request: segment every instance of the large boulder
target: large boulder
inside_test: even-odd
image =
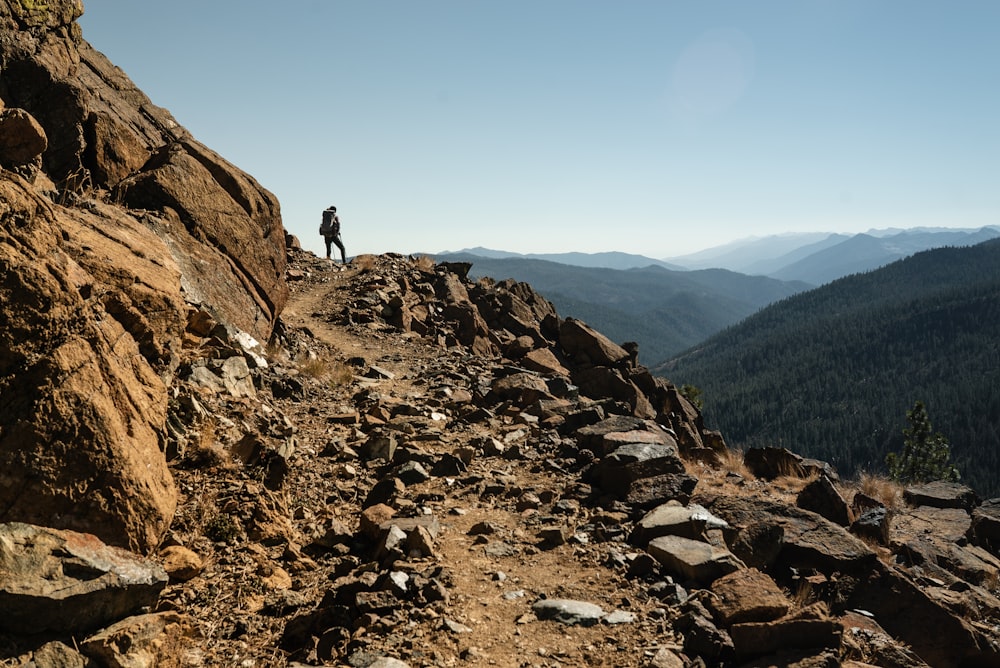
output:
[[[984,624],[962,618],[962,610],[971,609],[960,603],[956,605],[955,592],[931,587],[922,587],[900,570],[879,563],[857,582],[847,598],[845,607],[866,610],[891,635],[909,646],[925,662],[936,667],[955,668],[962,666],[1000,666],[1000,646],[997,642],[995,630]]]
[[[277,199],[246,174],[192,138],[167,110],[155,106],[120,69],[86,42],[76,21],[84,12],[80,0],[50,0],[45,3],[0,3],[0,25],[5,37],[0,43],[0,96],[9,108],[22,108],[43,130],[48,143],[42,155],[42,170],[59,188],[60,201],[72,204],[94,192],[108,191],[135,209],[143,209],[184,273],[185,289],[194,301],[203,301],[228,322],[266,341],[286,299],[284,238]]]
[[[920,484],[911,485],[904,490],[903,496],[905,501],[912,506],[928,506],[938,508],[960,508],[971,512],[980,503],[980,499],[974,490],[958,483],[943,481],[933,481]]]
[[[579,365],[608,366],[613,366],[626,361],[630,358],[630,354],[621,346],[613,342],[604,335],[579,320],[572,318],[567,318],[561,322],[559,330],[559,341],[562,348],[567,355]]]
[[[167,400],[166,387],[153,365],[171,349],[166,340],[183,330],[183,305],[179,297],[179,273],[154,233],[128,217],[98,219],[90,214],[67,212],[39,196],[20,177],[0,172],[0,199],[7,207],[0,230],[0,319],[0,427],[0,521],[21,521],[98,534],[105,542],[147,552],[157,544],[172,519],[177,497],[163,453]],[[124,257],[116,272],[96,261],[105,251]],[[97,255],[84,255],[79,245],[91,244]],[[143,317],[144,309],[157,309],[157,320]]]
[[[707,586],[720,577],[744,568],[744,564],[724,547],[697,540],[671,535],[666,535],[651,539],[646,548],[647,552],[662,565],[668,574],[683,581],[701,586]]]
[[[985,502],[972,512],[972,525],[970,531],[971,537],[976,544],[990,551],[995,555],[1000,556],[1000,497]]]
[[[94,533],[106,542],[145,552],[158,544],[172,517],[177,498],[164,458],[167,387],[176,369],[189,308],[211,313],[216,321],[267,341],[287,298],[285,242],[277,199],[246,174],[191,137],[166,110],[156,107],[121,71],[83,40],[77,20],[84,10],[80,0],[0,3],[0,226],[0,406],[0,521],[22,521]]]
[[[776,502],[748,497],[708,494],[694,496],[694,500],[741,532],[756,527],[774,525],[780,528],[780,542],[778,558],[798,569],[814,569],[828,573],[837,572],[846,573],[864,571],[877,561],[875,553],[864,542],[852,535],[844,528],[812,512]]]
[[[56,631],[69,634],[96,629],[154,605],[169,578],[159,564],[102,543],[93,535],[49,529],[20,523],[0,524],[0,623],[0,630],[16,634],[32,634]]]

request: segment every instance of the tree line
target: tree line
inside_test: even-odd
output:
[[[902,450],[907,413],[919,400],[951,445],[952,460],[964,481],[985,496],[1000,495],[1000,243],[993,241],[966,248],[946,248],[923,252],[874,271],[847,277],[772,305],[654,370],[676,382],[701,388],[707,425],[720,429],[732,447],[776,445],[833,463],[842,473],[886,472],[885,455]]]

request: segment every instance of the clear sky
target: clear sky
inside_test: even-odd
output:
[[[285,226],[309,249],[321,253],[320,210],[333,203],[340,211],[348,254],[437,252],[479,246],[525,253],[624,251],[663,259],[745,237],[801,231],[861,232],[871,228],[926,226],[971,227],[1000,224],[1000,5],[995,0],[422,0],[84,0],[83,35],[201,141],[256,178],[279,198]]]

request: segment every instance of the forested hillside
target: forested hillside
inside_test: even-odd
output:
[[[722,431],[732,446],[777,445],[832,462],[842,473],[883,470],[884,455],[901,447],[906,412],[918,400],[924,401],[935,428],[951,440],[953,457],[966,483],[986,495],[1000,494],[1000,241],[996,240],[965,248],[945,248],[922,252],[873,272],[845,277],[826,286],[782,300],[654,369],[677,383],[689,383],[703,389],[706,422]]]
[[[810,287],[802,282],[787,282],[761,276],[749,276],[726,270],[674,271],[657,266],[625,270],[575,266],[540,260],[517,258],[489,258],[463,253],[435,255],[438,260],[472,262],[471,277],[488,276],[498,280],[509,278],[528,283],[553,303],[561,315],[579,318],[618,342],[635,341],[639,343],[639,360],[647,364],[672,356],[773,302]]]

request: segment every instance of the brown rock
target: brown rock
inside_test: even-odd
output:
[[[804,487],[797,497],[796,503],[799,507],[816,513],[833,522],[842,526],[848,526],[851,520],[849,507],[846,501],[827,476],[821,475]]]
[[[262,568],[261,577],[262,584],[267,588],[273,590],[284,590],[291,589],[293,585],[293,581],[289,573],[284,569],[280,567],[271,565],[267,565]]]
[[[0,608],[5,612],[0,617],[0,629],[13,633],[38,633],[50,630],[68,633],[94,629],[118,620],[142,608],[154,605],[168,578],[161,565],[120,549],[103,544],[93,535],[44,528],[18,523],[0,524]]]
[[[596,463],[589,474],[598,485],[608,493],[621,497],[627,494],[630,487],[637,480],[668,474],[683,474],[685,470],[684,465],[677,452],[676,448],[666,445],[636,443],[623,445]]]
[[[39,668],[87,668],[89,662],[86,657],[64,643],[57,641],[52,641],[36,649],[32,654],[33,665]]]
[[[533,373],[516,373],[501,377],[493,381],[488,399],[494,402],[507,401],[512,401],[521,406],[526,406],[543,399],[551,399],[546,383],[541,377]]]
[[[672,651],[666,648],[660,648],[650,661],[651,668],[684,668],[685,664],[683,660]]]
[[[644,510],[672,501],[676,501],[684,505],[688,503],[698,483],[698,478],[684,473],[665,473],[635,480],[629,483],[622,500],[627,504],[637,509]]]
[[[0,112],[0,164],[8,168],[14,168],[30,164],[40,157],[47,147],[47,138],[44,130],[38,122],[27,112],[22,109],[5,109]]]
[[[629,353],[623,348],[581,321],[573,318],[567,318],[561,322],[559,330],[559,341],[562,348],[570,358],[578,364],[597,366],[613,366],[630,358]]]
[[[173,545],[165,548],[159,553],[162,561],[164,570],[171,579],[177,581],[187,581],[200,574],[203,567],[203,562],[200,556],[191,550],[179,545]]]
[[[21,14],[19,30],[5,30],[6,38],[0,47],[5,89],[15,91],[25,111],[37,120],[48,139],[44,169],[51,181],[62,184],[63,196],[74,197],[87,188],[116,190],[115,196],[135,209],[148,211],[146,221],[164,240],[169,250],[149,258],[171,258],[182,267],[190,300],[209,302],[227,321],[264,342],[288,296],[284,280],[285,254],[283,233],[277,200],[254,180],[190,137],[167,111],[153,105],[128,77],[85,41],[72,21],[82,13],[81,2],[47,2],[42,10],[26,3],[11,3],[9,11]],[[112,269],[123,257],[95,255]],[[34,33],[22,27],[38,23]]]
[[[770,577],[756,569],[751,568],[725,575],[714,582],[710,587],[715,596],[708,599],[709,606],[713,611],[718,622],[726,627],[736,623],[756,622],[769,622],[784,616],[791,607],[790,601]]]
[[[882,629],[874,619],[853,611],[849,611],[840,616],[839,621],[844,630],[843,640],[845,657],[852,660],[867,661],[867,663],[853,665],[874,665],[886,668],[927,668],[927,664],[918,657],[912,650],[897,642]]]
[[[733,539],[731,548],[734,554],[750,567],[765,569],[771,566],[777,559],[782,549],[784,541],[784,529],[781,523],[764,518],[758,521],[751,521],[740,528],[737,536]]]
[[[81,648],[85,655],[110,668],[153,668],[157,666],[182,664],[182,657],[176,656],[193,632],[193,625],[189,619],[176,612],[164,612],[130,617],[106,628],[83,642]]]
[[[824,572],[835,571],[849,572],[868,567],[876,561],[875,553],[863,542],[849,533],[845,529],[814,513],[780,503],[747,497],[720,495],[695,495],[692,500],[706,507],[709,511],[725,520],[740,530],[755,524],[777,524],[782,530],[780,558],[786,560],[800,568],[815,568]]]
[[[595,399],[610,398],[628,405],[632,415],[645,419],[652,419],[656,417],[657,413],[648,399],[636,385],[628,379],[617,369],[602,366],[585,368],[573,373],[572,378],[574,383],[578,385],[582,394]]]
[[[792,476],[802,478],[806,476],[805,469],[802,464],[802,457],[784,448],[764,447],[764,448],[749,448],[744,455],[744,464],[757,477],[770,480],[782,476]]]
[[[394,517],[396,511],[390,506],[383,504],[378,504],[367,507],[360,513],[360,530],[363,535],[372,540],[378,539],[382,531],[381,526],[386,523]]]
[[[863,539],[871,540],[882,545],[888,545],[890,538],[890,516],[888,510],[884,507],[873,507],[863,511],[850,527],[850,531]]]
[[[621,432],[612,432],[604,434],[601,439],[601,449],[598,454],[605,454],[613,451],[623,445],[635,443],[660,444],[677,447],[676,440],[667,432],[658,428],[637,429]]]
[[[741,656],[756,656],[774,653],[779,650],[802,649],[839,649],[842,637],[842,628],[837,621],[829,618],[819,606],[799,611],[792,615],[773,621],[738,623],[730,627],[729,631],[736,653]]]
[[[725,529],[729,526],[722,520],[714,516],[702,507],[697,505],[685,506],[677,502],[669,502],[653,509],[640,519],[630,537],[630,542],[639,545],[645,545],[651,540],[660,536],[671,535],[697,540],[701,540],[707,529]]]
[[[854,588],[845,602],[845,607],[866,610],[893,637],[906,644],[925,662],[938,668],[956,668],[969,665],[1000,665],[1000,649],[997,645],[995,634],[965,619],[951,608],[962,609],[952,600],[942,601],[932,595],[933,589],[924,590],[900,570],[877,564]]]
[[[169,378],[170,361],[179,349],[186,323],[184,300],[206,305],[223,321],[266,341],[288,295],[284,279],[285,247],[277,200],[255,181],[191,138],[165,110],[156,107],[124,74],[82,39],[74,20],[83,12],[81,2],[62,0],[45,3],[4,3],[0,12],[4,38],[0,43],[4,90],[24,107],[2,111],[0,161],[31,163],[44,148],[43,182],[59,184],[60,201],[74,203],[87,196],[87,207],[64,208],[38,196],[27,182],[7,170],[0,174],[0,193],[5,219],[21,221],[0,231],[0,295],[6,311],[0,322],[0,404],[6,408],[0,422],[0,518],[88,531],[112,543],[147,552],[158,544],[176,506],[176,494],[163,457],[167,399],[163,378]],[[89,195],[96,191],[114,191],[108,202],[126,202],[134,213]]]
[[[209,149],[191,139],[185,139],[171,145],[148,162],[145,170],[122,181],[118,188],[127,204],[135,208],[164,212],[157,223],[171,238],[171,250],[184,275],[190,299],[210,303],[225,321],[265,342],[289,294],[284,279],[285,260],[278,203],[272,194]],[[205,239],[214,240],[210,246]]]
[[[971,518],[965,510],[956,508],[933,508],[926,505],[894,514],[890,520],[890,538],[892,542],[901,544],[917,537],[932,535],[941,540],[951,542],[958,542],[964,539],[972,524]]]
[[[934,481],[905,488],[903,493],[904,501],[913,506],[928,506],[938,508],[960,508],[970,512],[978,505],[980,501],[975,491],[964,485],[942,481]]]
[[[675,536],[661,536],[650,541],[646,551],[664,566],[668,573],[687,581],[705,585],[726,574],[731,573],[743,567],[742,563],[726,549],[703,542]]]
[[[575,434],[581,449],[590,449],[597,455],[602,456],[627,443],[650,443],[669,444],[668,440],[663,437],[667,435],[653,423],[633,416],[615,415],[594,423],[578,428]]]
[[[521,360],[521,364],[528,369],[546,375],[556,375],[570,377],[570,371],[564,366],[560,362],[550,348],[539,348],[531,351],[525,354]]]
[[[0,314],[0,402],[5,407],[0,424],[0,518],[95,533],[110,543],[145,552],[158,544],[172,517],[178,499],[162,451],[161,437],[167,409],[166,388],[151,364],[166,349],[160,337],[178,336],[183,330],[178,274],[169,259],[156,262],[146,258],[166,253],[158,238],[124,215],[104,223],[103,237],[98,232],[99,220],[90,214],[62,215],[6,171],[0,175],[0,197],[11,214],[28,221],[25,225],[4,227],[0,235],[0,301],[7,305]],[[101,255],[130,256],[116,271],[111,267],[80,264],[77,254],[69,255],[60,240],[67,231],[75,243],[91,243]],[[156,325],[144,319],[136,303],[162,310]],[[120,283],[133,281],[140,285],[119,292]],[[114,300],[106,304],[94,296],[103,293]],[[130,248],[147,256],[133,256]]]
[[[969,533],[976,544],[988,550],[996,556],[1000,556],[1000,498],[987,500],[972,512],[972,525]]]
[[[527,335],[523,335],[515,338],[505,346],[504,353],[507,357],[513,360],[519,360],[535,348],[535,342],[533,338]]]

